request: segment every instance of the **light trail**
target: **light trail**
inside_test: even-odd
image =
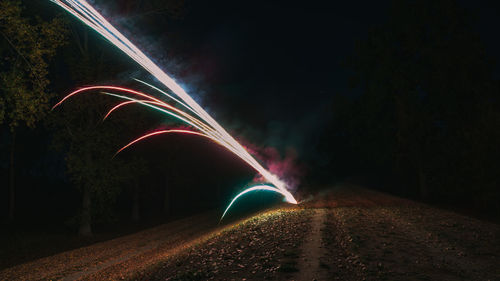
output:
[[[115,156],[122,151],[127,148],[138,142],[150,137],[162,134],[180,133],[181,134],[189,134],[203,137],[208,138],[213,141],[219,144],[218,140],[214,139],[209,136],[205,134],[193,131],[188,130],[176,129],[172,129],[168,130],[161,130],[150,133],[142,136],[132,141],[131,142],[124,146],[115,153]]]
[[[235,148],[222,141],[218,136],[214,133],[212,128],[206,126],[200,121],[184,112],[181,111],[176,108],[171,107],[170,105],[166,104],[167,107],[175,110],[194,122],[189,121],[175,113],[170,110],[153,105],[156,103],[150,102],[143,102],[139,100],[126,96],[105,92],[101,92],[104,94],[135,102],[164,113],[165,113],[182,121],[189,125],[190,125],[204,133],[206,137],[211,139],[223,146],[230,151],[235,154],[239,156],[243,159],[239,154],[239,151],[235,150]],[[129,90],[132,92],[136,92],[137,91]],[[285,195],[287,193],[282,193]]]
[[[267,191],[271,191],[279,193],[281,193],[281,192],[272,186],[261,184],[259,185],[253,186],[249,188],[248,188],[241,192],[236,196],[235,196],[225,210],[219,221],[220,222],[222,221],[224,217],[227,212],[231,207],[236,200],[240,197],[250,192],[263,190]]]
[[[120,108],[126,105],[130,104],[139,103],[139,102],[144,103],[149,103],[158,105],[162,105],[161,104],[154,102],[146,100],[133,101],[133,100],[131,101],[126,101],[118,104],[109,110],[105,116],[104,115],[103,121],[107,119],[111,113]]]
[[[175,110],[170,108],[162,111],[191,125],[199,130],[203,133],[216,139],[224,146],[234,153],[252,167],[284,195],[287,202],[297,204],[297,202],[291,193],[287,190],[284,182],[264,168],[259,162],[246,151],[244,147],[240,144],[221,126],[172,78],[163,71],[154,63],[139,49],[115,28],[98,12],[89,4],[84,0],[50,0],[58,5],[90,27],[97,32],[107,40],[126,54],[140,65],[172,92],[178,99],[167,93],[159,89],[144,82],[140,81],[158,91],[182,105],[194,114],[197,118],[191,116],[193,120],[185,115],[190,115],[184,112],[180,116],[172,111],[180,113]],[[141,96],[161,104],[161,108],[170,105],[157,99],[129,89],[124,91],[132,94]],[[154,106],[153,104],[130,98],[125,99],[134,100],[138,103],[155,109],[160,110],[160,106]],[[80,89],[65,97],[55,107],[71,96],[84,89]],[[115,90],[121,91],[125,88],[115,87]],[[204,123],[207,127],[199,125]]]
[[[52,107],[52,110],[59,106],[68,99],[78,94],[99,90],[113,90],[122,92],[148,99],[146,100],[139,100],[127,96],[106,92],[101,92],[101,93],[127,100],[127,102],[121,103],[114,107],[107,113],[103,119],[106,119],[114,111],[120,107],[129,103],[138,103],[170,115],[200,130],[208,130],[212,129],[204,123],[188,114],[176,108],[171,105],[144,93],[129,88],[106,85],[100,85],[96,86],[91,86],[82,88],[74,91],[69,94]],[[186,117],[189,121],[185,119]]]
[[[176,102],[180,104],[185,108],[192,112],[192,113],[196,114],[197,113],[193,111],[193,109],[181,101],[177,99],[171,95],[155,86],[139,79],[135,78],[133,78],[134,80],[143,84],[165,95]]]
[[[114,90],[124,92],[142,97],[160,103],[165,104],[167,104],[162,101],[153,97],[137,91],[130,89],[122,87],[112,86],[103,85],[101,86],[94,86],[84,87],[74,91],[67,95],[51,108],[54,109],[59,106],[65,101],[71,97],[83,92],[95,90]]]
[[[168,104],[162,102],[160,103],[152,101],[148,101],[140,100],[121,95],[111,93],[107,92],[100,92],[107,95],[116,97],[127,100],[131,102],[140,104],[145,106],[167,114],[172,116],[200,130],[209,134],[212,130],[210,127],[196,118]],[[114,107],[121,106],[120,105]]]

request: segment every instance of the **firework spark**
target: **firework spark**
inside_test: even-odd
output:
[[[148,99],[135,99],[128,96],[106,92],[101,92],[101,93],[127,100],[111,108],[105,116],[105,120],[112,112],[125,105],[135,103],[166,113],[198,129],[200,132],[193,131],[189,130],[179,129],[161,130],[146,134],[132,141],[120,149],[114,154],[116,155],[125,149],[145,139],[162,134],[186,134],[198,136],[206,138],[224,147],[228,150],[236,154],[239,153],[229,146],[214,136],[211,128],[205,125],[201,121],[190,115],[170,105],[141,92],[127,88],[105,85],[107,86],[95,86],[83,88],[75,91],[69,94],[53,107],[54,108],[60,105],[69,98],[81,93],[85,93],[86,91],[105,90],[112,90],[119,91]],[[265,191],[271,188],[276,192],[281,194],[287,199],[287,194],[273,186],[266,185]],[[251,189],[239,195],[230,203],[229,207],[233,204],[236,199],[247,192],[258,189]]]
[[[227,212],[231,207],[236,200],[240,197],[250,192],[257,191],[269,191],[281,193],[278,190],[272,186],[267,185],[263,184],[259,184],[261,185],[256,185],[248,188],[239,193],[237,196],[235,196],[225,210],[223,214],[220,219],[220,221],[222,221]]]
[[[174,94],[172,95],[142,81],[136,80],[160,92],[172,100],[180,104],[193,115],[187,113],[165,102],[146,94],[126,88],[111,86],[98,86],[82,88],[66,96],[58,103],[54,107],[59,105],[70,97],[82,92],[93,90],[102,90],[117,91],[140,97],[145,99],[136,99],[128,96],[105,92],[105,94],[128,100],[111,109],[106,116],[121,106],[131,103],[137,103],[170,115],[196,128],[199,132],[179,130],[175,133],[184,133],[195,134],[206,137],[225,147],[243,160],[258,172],[262,177],[274,186],[261,185],[262,190],[272,190],[283,195],[286,201],[294,204],[298,204],[294,197],[286,188],[284,182],[264,168],[258,161],[247,152],[243,146],[239,143],[219,124],[172,78],[163,71],[155,64],[139,49],[115,28],[98,12],[84,0],[51,0],[97,32],[139,64]],[[148,134],[128,144],[122,149],[152,135]],[[233,200],[230,205],[240,196],[252,190],[247,189]]]
[[[146,134],[132,141],[117,151],[115,155],[119,153],[125,149],[133,145],[138,142],[150,137],[162,134],[169,134],[173,133],[182,134],[189,134],[208,138],[219,144],[218,140],[214,139],[209,136],[205,134],[193,131],[180,129],[172,129],[168,130],[161,130]]]

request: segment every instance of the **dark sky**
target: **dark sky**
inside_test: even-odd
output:
[[[347,73],[340,65],[353,48],[355,39],[364,37],[369,27],[384,20],[387,3],[344,1],[335,5],[316,2],[275,4],[263,1],[190,1],[184,17],[180,20],[164,20],[161,13],[141,15],[142,11],[132,16],[123,16],[121,23],[130,24],[135,31],[140,30],[143,37],[132,39],[140,46],[147,49],[149,54],[160,61],[161,67],[181,80],[190,94],[200,98],[201,102],[219,122],[259,145],[292,146],[299,150],[315,142],[310,139],[322,124],[319,120],[326,115],[326,107],[332,94],[347,92]],[[106,12],[110,17],[113,11],[107,8]]]
[[[303,2],[299,4],[258,4],[251,2],[245,5],[237,1],[214,4],[205,1],[191,5],[191,10],[183,24],[185,29],[191,34],[197,47],[193,51],[192,58],[207,56],[212,63],[207,66],[214,68],[203,69],[215,83],[241,84],[256,90],[254,94],[259,98],[254,101],[257,105],[263,105],[258,101],[261,97],[267,99],[272,110],[276,107],[286,109],[281,111],[285,116],[280,118],[297,119],[297,110],[316,108],[332,92],[339,92],[345,89],[345,72],[338,67],[345,57],[352,49],[355,38],[363,37],[369,25],[384,20],[384,4],[363,4],[365,9],[359,9],[359,3],[345,3],[337,5],[317,4],[313,2]]]
[[[276,146],[291,145],[299,150],[314,147],[314,135],[321,132],[322,118],[328,116],[327,111],[331,96],[335,94],[351,94],[353,90],[347,87],[348,70],[341,66],[344,59],[352,53],[355,41],[364,39],[370,28],[386,21],[391,0],[375,1],[304,1],[293,3],[272,3],[268,1],[190,1],[181,20],[164,19],[165,15],[161,13],[130,12],[122,15],[123,28],[132,27],[132,33],[142,32],[131,40],[147,50],[151,56],[159,61],[162,68],[182,81],[188,92],[201,102],[220,123],[259,144]],[[499,59],[500,42],[496,28],[500,25],[498,4],[493,1],[462,1],[461,5],[469,10],[476,21],[474,27],[480,35],[490,56]],[[100,6],[110,17],[114,8],[121,6],[118,0],[113,8],[108,2]]]
[[[500,38],[498,35],[498,29],[500,25],[500,2],[488,0],[486,1],[468,1],[462,0],[458,2],[461,3],[463,7],[467,8],[475,19],[474,27],[480,35],[488,55],[492,56],[496,61],[495,74],[496,79],[500,79],[500,68],[498,62],[500,62]]]
[[[296,108],[318,106],[329,94],[348,91],[346,84],[347,72],[340,65],[343,60],[352,53],[355,40],[364,39],[369,29],[373,26],[383,23],[387,18],[387,12],[391,1],[336,1],[333,5],[331,1],[302,1],[294,3],[274,4],[267,1],[191,1],[185,19],[179,22],[175,29],[175,36],[187,38],[192,48],[184,57],[191,63],[197,65],[201,75],[205,77],[209,87],[215,84],[241,84],[259,89],[255,94],[270,99],[271,107],[287,105]],[[480,34],[490,54],[497,57],[500,52],[500,41],[497,35],[497,29],[500,25],[498,5],[492,1],[459,1],[463,6],[469,10],[476,21],[475,27]],[[291,111],[283,111],[288,118],[297,118]]]
[[[278,4],[267,1],[236,1],[186,0],[189,4],[183,17],[177,20],[168,17],[162,12],[149,13],[147,7],[135,10],[123,11],[122,2],[137,4],[142,1],[126,0],[95,0],[97,9],[101,11],[127,35],[168,73],[179,79],[186,88],[217,121],[237,137],[259,146],[272,146],[282,150],[288,147],[296,148],[303,162],[315,165],[319,161],[327,161],[329,156],[315,149],[329,114],[328,110],[332,95],[342,94],[351,95],[355,91],[347,87],[348,71],[340,65],[346,57],[352,54],[355,41],[365,39],[371,27],[384,23],[387,19],[390,0],[368,1],[282,1]],[[489,56],[500,60],[500,40],[498,34],[500,23],[500,9],[497,1],[474,1],[458,0],[475,18],[474,28],[479,34]],[[121,79],[129,83],[132,77],[144,77],[140,72],[141,68],[124,55],[116,53],[116,60],[130,61],[130,68],[124,67]],[[59,166],[44,164],[59,156],[51,151],[43,153],[49,156],[40,160],[33,169],[51,168],[44,174],[53,175],[64,170],[61,157]],[[38,0],[39,9],[62,10],[46,0]],[[8,155],[4,154],[0,160],[3,171],[7,171]],[[97,48],[106,44],[110,48],[115,48],[99,38],[92,41]],[[49,138],[34,148],[30,145],[30,149],[44,151],[41,146],[48,147]],[[5,134],[1,140],[3,144],[9,143]],[[496,76],[500,79],[500,70],[496,64]],[[66,90],[81,86],[71,84]],[[107,82],[107,77],[95,84]],[[33,157],[20,155],[19,159]],[[42,139],[40,135],[31,139]],[[75,20],[75,25],[83,25]],[[25,149],[26,154],[32,151]]]

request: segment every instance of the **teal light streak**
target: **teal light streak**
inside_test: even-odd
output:
[[[236,200],[243,195],[248,193],[250,192],[263,190],[266,191],[272,191],[277,193],[282,194],[282,191],[273,186],[260,184],[246,189],[233,198],[233,199],[225,210],[222,216],[221,217],[219,222],[222,221],[222,220],[227,212]]]

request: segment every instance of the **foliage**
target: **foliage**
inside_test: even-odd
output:
[[[51,121],[55,131],[54,146],[65,152],[66,156],[67,173],[74,185],[84,193],[84,190],[90,192],[91,200],[91,213],[94,218],[103,219],[110,216],[113,204],[123,187],[144,173],[144,161],[124,161],[122,157],[112,158],[123,141],[120,137],[127,127],[123,125],[123,120],[111,118],[103,122],[103,114],[111,105],[116,103],[115,99],[94,92],[80,95],[70,99],[55,111]],[[111,62],[106,51],[106,45],[98,44],[87,30],[71,26],[73,40],[66,50],[66,62],[71,66],[69,74],[73,81],[78,85],[93,84],[116,75],[122,65]]]
[[[112,123],[91,122],[98,120],[96,115],[94,119],[85,114],[71,119],[66,128],[64,137],[68,143],[66,161],[68,174],[72,182],[79,188],[88,188],[96,200],[95,203],[99,210],[103,210],[113,202],[120,190],[120,185],[130,179],[126,176],[132,174],[120,159],[113,159],[113,155],[117,145],[114,141],[117,132]],[[71,104],[67,104],[64,110],[77,115],[79,110],[73,110],[79,105]],[[90,112],[88,114],[96,113],[95,110],[91,110],[83,109]],[[95,98],[93,104],[96,105]]]
[[[29,127],[34,127],[36,122],[45,115],[49,107],[49,100],[52,95],[48,88],[50,82],[47,77],[50,59],[55,56],[57,48],[64,45],[66,33],[64,22],[61,18],[55,18],[48,22],[44,21],[39,18],[34,19],[23,16],[23,8],[20,1],[11,1],[7,0],[0,2],[0,34],[3,38],[0,42],[0,58],[2,56],[0,78],[0,93],[0,123],[6,122],[12,130],[22,122]]]

